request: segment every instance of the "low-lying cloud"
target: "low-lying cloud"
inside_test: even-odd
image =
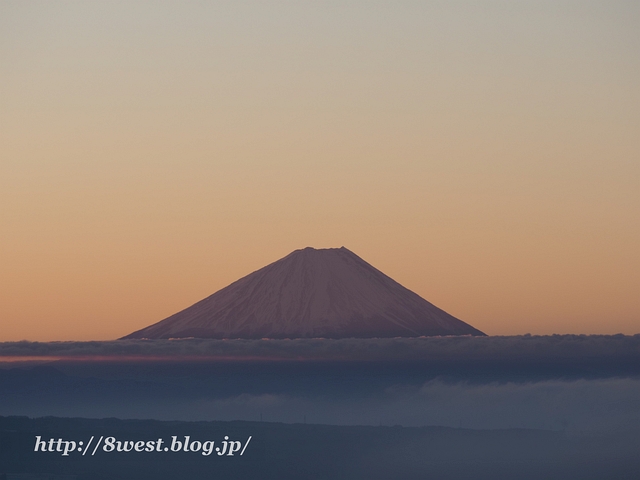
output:
[[[485,337],[437,337],[370,339],[336,339],[246,340],[179,339],[173,340],[128,340],[81,342],[10,342],[0,343],[0,358],[54,357],[71,358],[75,357],[98,358],[203,359],[241,360],[245,359],[365,361],[470,361],[543,360],[551,362],[560,360],[611,359],[634,361],[640,360],[640,335],[570,335],[528,336]]]
[[[168,398],[152,395],[142,398],[129,398],[126,394],[89,401],[74,391],[62,396],[35,398],[22,395],[13,399],[8,396],[0,400],[0,410],[3,415],[108,417],[198,421],[203,420],[236,420],[343,425],[377,425],[426,426],[432,425],[479,429],[526,428],[574,431],[597,430],[624,430],[640,428],[640,379],[626,378],[605,379],[553,380],[518,383],[513,382],[476,384],[435,380],[419,385],[391,385],[380,391],[354,395],[333,391],[330,395],[314,392],[285,393],[261,392],[218,397],[204,395]]]

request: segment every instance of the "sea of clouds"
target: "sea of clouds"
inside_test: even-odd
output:
[[[241,420],[344,425],[392,425],[413,426],[436,425],[469,428],[529,428],[573,430],[640,429],[640,336],[567,335],[502,337],[444,337],[376,339],[215,340],[199,339],[159,340],[124,340],[97,342],[0,342],[0,391],[0,415],[109,417],[172,420]],[[50,359],[45,367],[15,360]]]
[[[92,357],[133,357],[137,356],[158,357],[190,357],[275,359],[344,360],[412,361],[467,360],[518,360],[537,359],[551,362],[556,360],[604,358],[633,361],[640,359],[640,335],[627,336],[621,335],[562,335],[540,336],[438,337],[363,339],[305,339],[275,340],[271,339],[255,340],[234,339],[226,340],[201,339],[96,341],[84,342],[0,342],[0,357]]]

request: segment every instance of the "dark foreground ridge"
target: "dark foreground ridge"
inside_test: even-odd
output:
[[[143,338],[156,339],[195,337],[219,339],[302,338],[375,338],[460,335],[483,336],[482,332],[440,309],[384,274],[344,247],[331,249],[316,249],[308,247],[294,252],[279,260],[242,278],[201,301],[157,323],[122,338],[137,339]]]
[[[492,480],[509,478],[561,480],[614,479],[637,478],[640,471],[638,431],[614,434],[568,435],[562,432],[524,429],[482,430],[436,427],[411,428],[382,426],[372,427],[289,424],[258,422],[188,422],[104,419],[0,417],[0,478],[79,480],[161,480],[189,478],[193,480],[217,478],[232,479],[361,479],[418,479],[431,478]],[[222,448],[224,436],[244,441],[252,437],[243,455],[223,456],[180,451],[124,452],[97,450],[95,455],[75,452],[63,457],[60,451],[34,452],[36,435],[45,440],[57,439],[87,442],[91,436],[127,441],[154,441],[160,438],[169,446],[173,436],[183,444],[188,435],[188,442],[213,440]]]

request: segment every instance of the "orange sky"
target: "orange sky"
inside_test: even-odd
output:
[[[0,341],[113,339],[157,321],[299,247],[346,247],[434,304],[489,334],[640,333],[640,32],[640,6],[635,2],[464,2],[265,3],[261,2],[31,2],[5,1],[0,8]]]

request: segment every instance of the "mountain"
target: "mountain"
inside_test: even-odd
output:
[[[438,308],[384,274],[346,248],[318,249],[308,247],[295,252],[242,278],[195,304],[157,323],[132,333],[124,338],[239,338],[253,339],[266,338],[346,338],[405,337],[455,335],[485,335],[478,330]]]

